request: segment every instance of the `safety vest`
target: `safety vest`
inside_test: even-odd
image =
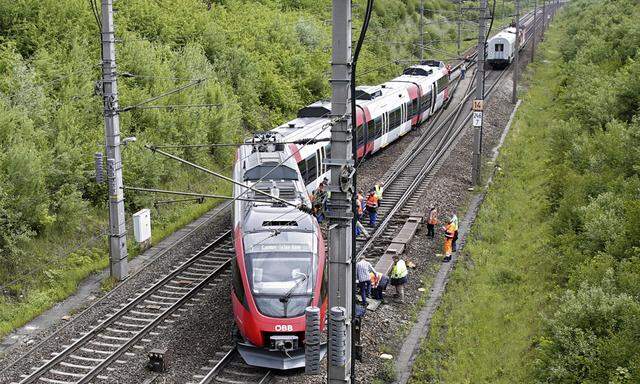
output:
[[[452,219],[453,230],[454,232],[458,230],[459,225],[459,221],[457,215],[453,215]]]
[[[430,212],[428,220],[428,224],[435,225],[438,223],[437,216],[437,211],[438,210],[434,209],[430,211]]]
[[[398,260],[398,261],[393,267],[390,276],[392,278],[398,279],[407,276],[408,272],[405,262],[402,260]]]
[[[358,193],[356,203],[357,201],[357,213],[360,215],[364,214],[363,213],[363,205],[364,197],[361,195],[363,194]]]
[[[383,188],[377,184],[375,186],[375,194],[378,200],[381,200],[383,196]]]
[[[445,226],[445,237],[448,238],[453,238],[454,236],[455,231],[454,226],[452,223],[450,223]]]
[[[375,194],[370,194],[367,198],[366,202],[366,206],[370,208],[377,208],[378,206],[378,199]]]
[[[372,272],[370,272],[370,280],[373,287],[377,286],[379,279],[378,275],[377,275]]]

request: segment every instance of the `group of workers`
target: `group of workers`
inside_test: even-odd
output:
[[[445,224],[442,228],[444,232],[444,257],[443,261],[446,262],[451,261],[452,253],[458,249],[456,244],[458,236],[459,221],[455,209],[449,218],[445,221]],[[427,223],[427,236],[433,238],[435,237],[435,226],[439,223],[438,216],[438,211],[433,204],[429,208]]]
[[[362,190],[359,190],[356,197],[357,212],[356,231],[356,237],[363,233],[366,238],[370,236],[361,222],[364,218],[365,214],[369,216],[369,224],[371,227],[375,227],[377,222],[378,209],[383,197],[383,182],[376,182],[373,188],[371,188],[366,196],[366,198]]]
[[[397,254],[393,256],[393,263],[389,277],[375,270],[371,263],[367,260],[365,256],[361,256],[356,265],[356,278],[357,284],[361,297],[361,303],[365,308],[368,304],[367,299],[369,296],[374,299],[383,300],[383,291],[385,291],[388,284],[394,286],[396,291],[394,295],[398,302],[404,303],[404,287],[408,281],[408,270],[405,261],[401,259]]]
[[[376,182],[373,188],[371,188],[365,198],[363,191],[359,190],[356,197],[357,211],[356,237],[363,233],[368,238],[369,234],[361,222],[364,218],[366,214],[369,218],[369,226],[375,227],[377,220],[377,216],[379,205],[383,197],[383,182]],[[324,179],[313,192],[310,197],[312,205],[312,212],[320,224],[324,221],[329,194],[327,190],[328,178]]]

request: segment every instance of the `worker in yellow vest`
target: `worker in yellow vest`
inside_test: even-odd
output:
[[[381,182],[377,182],[374,187],[375,189],[375,194],[379,202],[380,201],[383,199],[383,185],[385,185]]]
[[[394,286],[396,290],[395,298],[397,296],[399,303],[404,303],[404,286],[408,281],[408,272],[406,264],[403,260],[400,259],[399,255],[395,254],[393,257],[393,264],[390,275],[390,284]]]

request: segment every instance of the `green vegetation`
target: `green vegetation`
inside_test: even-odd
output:
[[[546,37],[533,70],[530,86],[499,160],[501,168],[481,210],[463,259],[454,272],[445,298],[434,320],[432,330],[414,367],[413,382],[490,383],[631,383],[640,380],[640,205],[638,197],[640,186],[640,64],[640,29],[637,23],[640,7],[636,1],[620,0],[604,2],[581,0],[568,4]]]
[[[106,186],[93,183],[93,153],[104,150],[102,106],[98,83],[100,50],[98,26],[88,0],[0,1],[0,337],[74,291],[80,280],[107,265],[104,234],[106,227]],[[197,79],[207,79],[202,84],[153,103],[158,105],[213,104],[212,108],[136,109],[121,114],[122,136],[137,136],[138,142],[127,146],[123,152],[124,176],[126,185],[229,194],[230,186],[145,151],[141,144],[232,143],[254,131],[267,130],[293,116],[298,108],[329,95],[330,30],[331,2],[302,0],[217,0],[166,0],[158,1],[132,0],[119,3],[116,20],[120,105],[124,108]],[[359,66],[361,83],[374,83],[391,77],[418,54],[419,0],[377,0],[368,38]],[[444,0],[425,0],[425,12],[429,19],[426,41],[430,43],[427,57],[442,57],[456,33],[451,22],[456,16],[454,4]],[[216,202],[164,205],[152,212],[155,242],[212,207]],[[233,151],[229,147],[208,150],[176,149],[174,153],[215,170],[229,173]],[[126,192],[126,208],[128,213],[153,205],[156,196]],[[366,2],[358,0],[354,12],[355,29],[360,27]],[[131,255],[138,253],[132,243]],[[513,7],[511,0],[503,8]]]

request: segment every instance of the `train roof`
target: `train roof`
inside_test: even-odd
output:
[[[505,39],[511,43],[515,42],[515,38],[516,28],[514,27],[508,27],[492,37],[488,40],[488,44],[495,40],[504,39]]]
[[[446,75],[443,70],[443,68],[424,65],[415,65],[410,67],[409,67],[403,71],[403,75],[397,77],[393,79],[386,83],[401,82],[430,83],[436,82],[439,79]]]
[[[320,100],[305,107],[300,109],[298,112],[298,118],[315,118],[328,117],[331,112],[331,103],[326,100]]]
[[[356,87],[356,96],[355,94],[357,100],[372,100],[383,95],[382,91],[382,87],[378,85],[373,86],[369,86],[365,85],[366,86],[360,86]]]
[[[288,206],[287,207],[268,205],[259,205],[252,208],[245,217],[244,228],[245,233],[271,231],[275,230],[284,231],[314,232],[316,228],[311,215]]]

